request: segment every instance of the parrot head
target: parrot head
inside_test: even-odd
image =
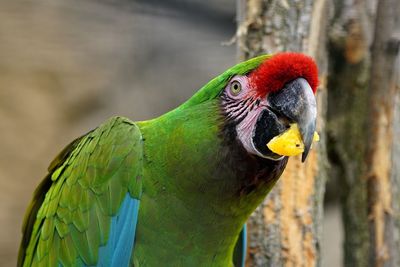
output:
[[[314,96],[318,83],[318,71],[315,62],[309,57],[303,54],[286,52],[264,58],[258,66],[243,73],[234,75],[228,79],[220,94],[220,104],[229,126],[231,130],[235,131],[236,136],[248,153],[264,158],[275,160],[281,160],[283,156],[273,152],[267,147],[267,143],[273,138],[288,130],[290,124],[297,124],[304,146],[304,151],[302,155],[302,162],[306,159],[312,143],[316,125],[316,101]]]

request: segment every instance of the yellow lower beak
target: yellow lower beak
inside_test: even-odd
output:
[[[268,142],[267,147],[273,152],[279,155],[286,156],[295,156],[300,154],[304,152],[304,144],[301,138],[301,135],[297,123],[291,124],[289,129],[284,132],[280,135],[275,137]],[[317,132],[314,131],[313,142],[319,142],[319,136]]]

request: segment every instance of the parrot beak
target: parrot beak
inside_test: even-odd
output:
[[[301,137],[304,144],[304,151],[302,155],[302,162],[304,162],[310,150],[316,126],[317,109],[316,108],[316,100],[310,85],[304,78],[298,78],[288,83],[287,83],[283,89],[275,93],[270,94],[268,97],[269,106],[275,113],[292,123],[297,123],[298,125]]]

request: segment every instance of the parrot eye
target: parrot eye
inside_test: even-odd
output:
[[[230,89],[232,95],[236,96],[241,92],[242,88],[241,83],[237,81],[233,81],[231,84]]]

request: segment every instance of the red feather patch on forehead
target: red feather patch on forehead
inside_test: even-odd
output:
[[[268,93],[277,91],[283,88],[286,83],[301,77],[307,80],[314,93],[316,92],[318,84],[318,71],[317,66],[313,59],[310,57],[300,53],[286,52],[283,53],[279,53],[266,60],[257,68],[249,74],[249,78],[250,82],[257,92],[257,95],[264,96]]]

